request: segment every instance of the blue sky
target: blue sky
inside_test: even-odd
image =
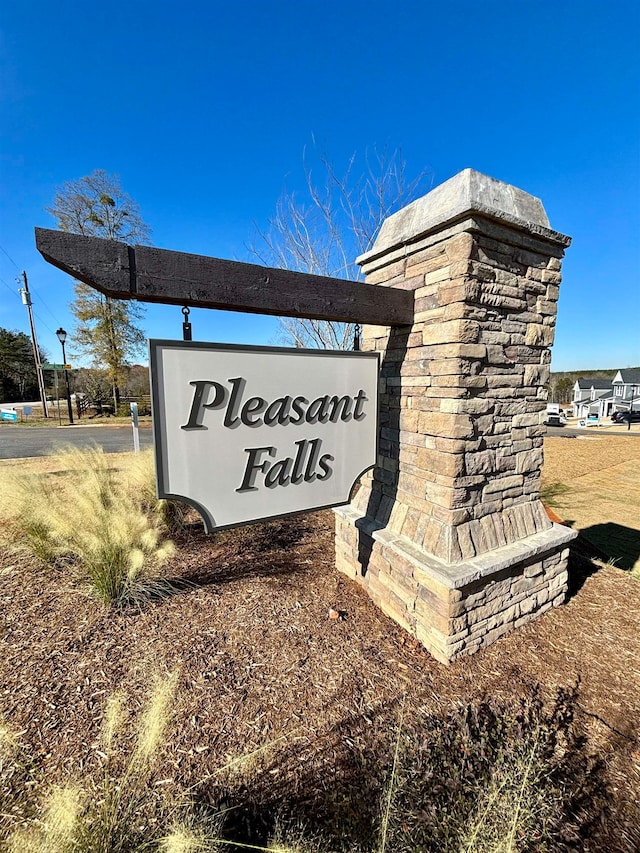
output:
[[[156,246],[246,261],[256,225],[264,228],[284,187],[294,191],[303,187],[302,152],[313,140],[341,168],[352,153],[377,147],[401,148],[410,177],[426,169],[434,186],[469,166],[541,197],[553,228],[574,237],[565,259],[552,368],[558,370],[640,366],[640,4],[635,0],[489,0],[449,3],[274,0],[270,3],[120,0],[105,4],[23,0],[3,6],[0,21],[2,147],[0,153],[0,326],[28,332],[28,315],[18,296],[15,279],[24,268],[29,276],[40,343],[56,361],[61,352],[53,331],[61,324],[72,334],[72,279],[45,263],[34,248],[33,226],[56,227],[45,211],[60,184],[100,168],[120,175],[123,188],[138,202]],[[192,312],[194,336],[201,340],[263,344],[276,342],[279,327],[273,318],[201,310]],[[144,324],[150,337],[181,337],[181,316],[178,307],[149,306]]]

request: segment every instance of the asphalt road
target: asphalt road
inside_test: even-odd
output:
[[[9,459],[50,455],[57,447],[71,444],[77,447],[87,447],[96,444],[100,446],[107,452],[119,452],[133,450],[133,434],[131,426],[104,427],[97,426],[87,427],[80,426],[52,427],[27,427],[11,424],[3,424],[0,428],[0,459]],[[140,427],[139,434],[141,448],[152,446],[153,441],[151,427]]]
[[[621,437],[626,437],[624,436],[640,438],[640,425],[636,424],[632,424],[631,431],[619,426],[611,427],[607,425],[599,427],[582,428],[569,426],[559,427],[547,426],[547,436],[583,437],[588,435],[592,437],[612,436]]]
[[[133,450],[132,426],[103,427],[99,426],[30,427],[4,423],[0,428],[0,459],[9,459],[50,455],[57,447],[72,444],[78,447],[85,447],[97,444],[107,452],[120,452]],[[605,427],[595,428],[547,427],[547,435],[568,437],[613,435],[640,438],[640,425],[633,424],[631,431],[616,429],[615,433]],[[153,435],[150,426],[142,426],[139,431],[141,448],[153,446]]]

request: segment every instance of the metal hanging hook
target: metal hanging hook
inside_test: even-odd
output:
[[[360,351],[360,346],[361,324],[356,323],[354,327],[354,336],[353,351]]]
[[[181,310],[184,318],[183,323],[183,341],[192,341],[192,327],[191,323],[188,319],[190,314],[190,310],[188,306],[184,306]]]

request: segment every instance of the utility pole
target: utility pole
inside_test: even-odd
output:
[[[46,396],[43,375],[40,358],[35,327],[32,310],[31,296],[29,290],[26,271],[22,271],[22,278],[25,286],[20,290],[23,304],[27,307],[29,316],[32,343],[40,397],[42,404],[44,417],[48,419],[48,414]]]

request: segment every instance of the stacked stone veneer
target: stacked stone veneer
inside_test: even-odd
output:
[[[338,568],[362,584],[382,610],[420,640],[440,660],[447,662],[477,649],[564,600],[567,587],[567,544],[576,534],[550,522],[539,498],[544,426],[540,426],[554,332],[562,256],[570,238],[551,230],[541,202],[517,189],[468,169],[385,221],[373,250],[359,260],[369,283],[415,291],[415,318],[412,328],[364,327],[362,349],[379,351],[381,359],[378,465],[363,481],[351,506],[337,510],[336,556]]]

